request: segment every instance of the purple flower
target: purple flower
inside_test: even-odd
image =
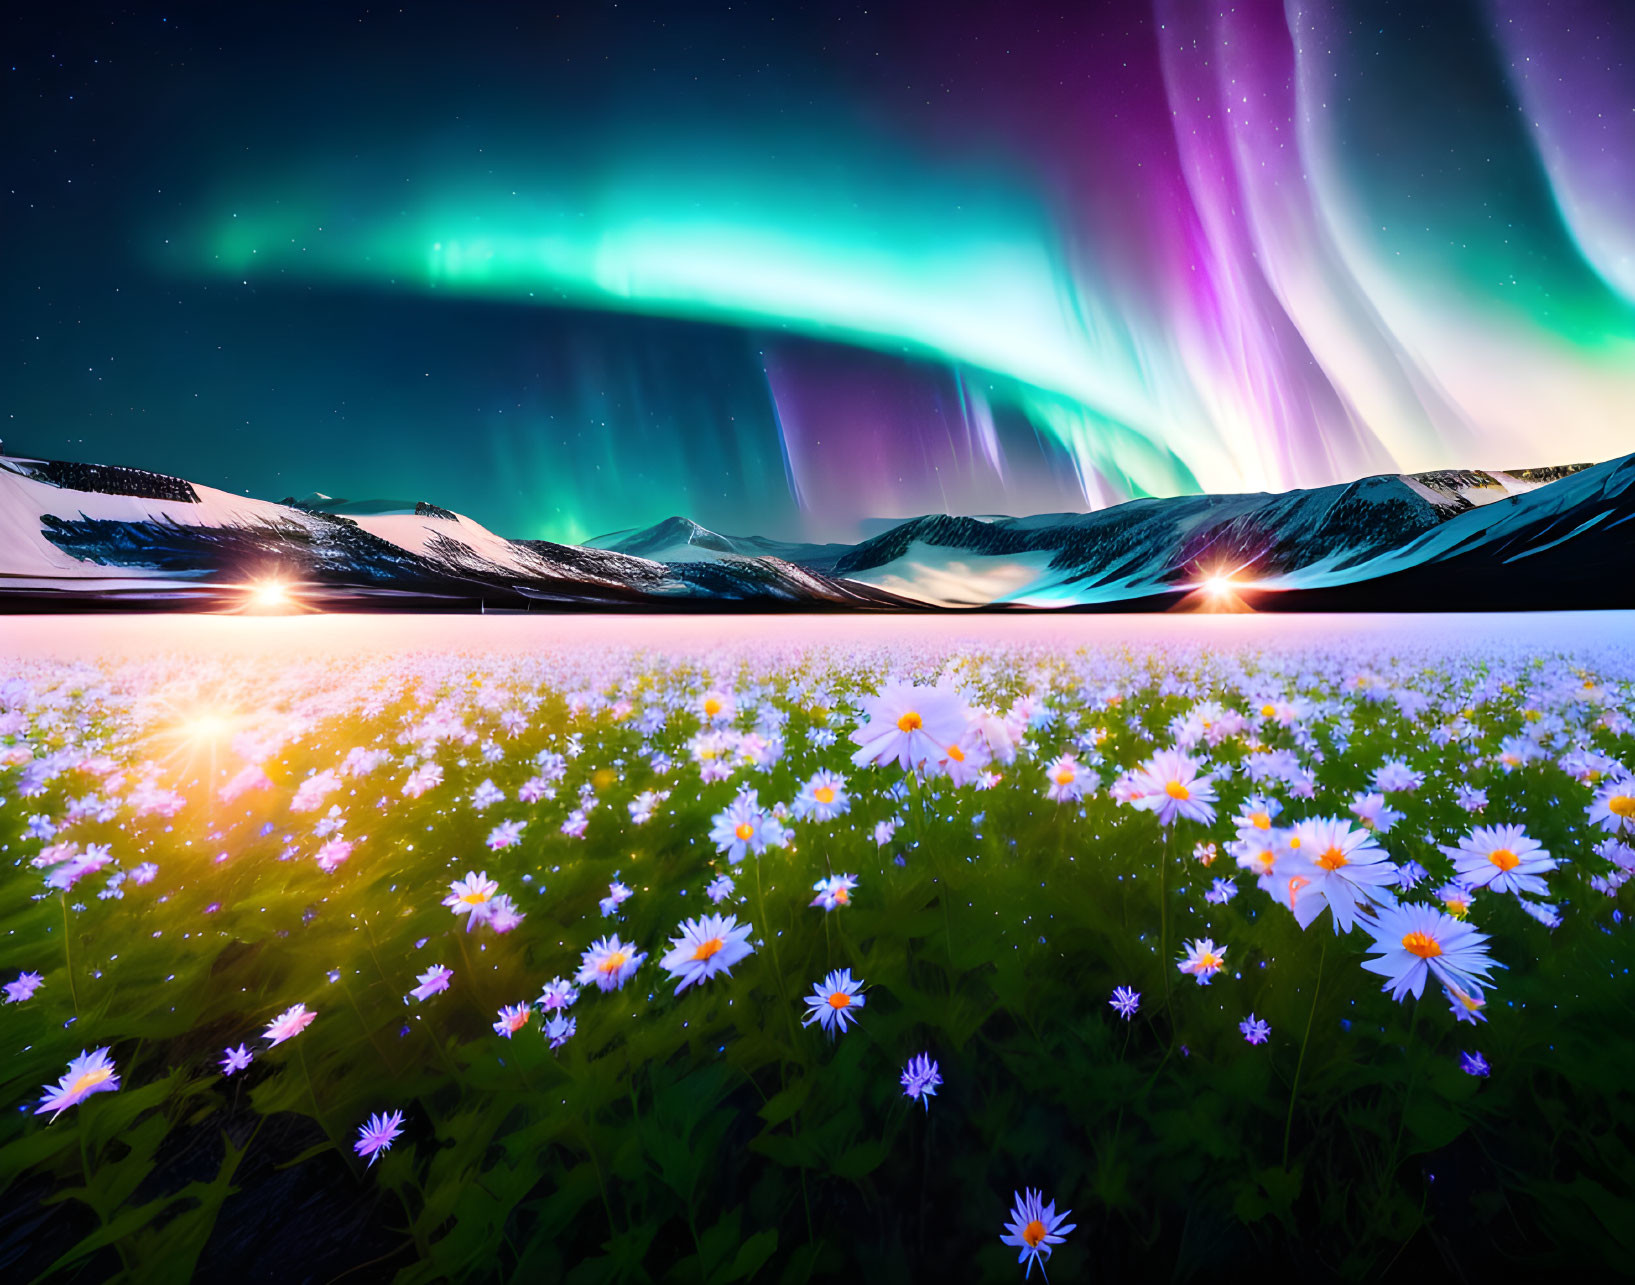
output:
[[[359,1138],[353,1148],[360,1158],[367,1157],[371,1166],[379,1153],[390,1149],[393,1142],[401,1133],[403,1115],[401,1111],[395,1111],[389,1116],[379,1113],[374,1114],[359,1129]]]
[[[1065,1221],[1072,1211],[1065,1210],[1057,1214],[1054,1200],[1046,1206],[1038,1189],[1016,1193],[1010,1222],[1005,1225],[1002,1243],[1020,1250],[1018,1264],[1027,1263],[1026,1279],[1036,1262],[1044,1270],[1044,1261],[1076,1226]]]
[[[119,1090],[120,1082],[114,1064],[108,1056],[108,1047],[102,1047],[90,1052],[82,1051],[81,1055],[69,1063],[68,1069],[55,1086],[46,1085],[40,1105],[36,1107],[35,1114],[51,1111],[53,1119],[64,1110],[81,1102],[94,1093]]]
[[[928,1110],[929,1097],[934,1095],[942,1080],[937,1062],[930,1059],[928,1054],[922,1054],[909,1060],[900,1078],[906,1096],[912,1100],[918,1098]]]
[[[832,971],[814,987],[813,993],[804,1000],[808,1010],[802,1021],[803,1027],[817,1021],[829,1034],[843,1033],[856,1018],[856,1010],[866,1005],[866,997],[861,993],[862,981],[852,978],[850,969]]]
[[[1265,1044],[1272,1029],[1264,1019],[1259,1019],[1251,1012],[1246,1019],[1239,1023],[1239,1028],[1245,1041],[1253,1045]]]
[[[1482,1078],[1488,1078],[1491,1069],[1489,1064],[1480,1052],[1474,1052],[1462,1051],[1460,1055],[1460,1066],[1462,1071],[1469,1075]]]
[[[1132,1019],[1139,1007],[1140,994],[1127,986],[1120,986],[1115,988],[1109,1003],[1126,1020]]]
[[[5,1003],[21,1002],[28,1000],[43,983],[43,976],[36,972],[23,972],[14,981],[4,984]]]
[[[1230,900],[1236,895],[1237,888],[1233,880],[1222,878],[1215,878],[1212,882],[1211,887],[1205,895],[1206,902],[1213,904],[1223,904]]]
[[[734,888],[734,882],[731,876],[724,874],[720,874],[706,887],[706,893],[712,902],[718,904],[723,900],[732,895]]]
[[[573,1004],[578,996],[578,991],[570,981],[564,978],[558,977],[547,983],[536,1003],[544,1010],[549,1011],[565,1009]]]
[[[576,1033],[576,1018],[559,1013],[549,1018],[542,1031],[549,1041],[549,1049],[554,1050],[558,1049]]]
[[[237,1048],[225,1048],[221,1061],[223,1076],[230,1076],[247,1068],[253,1059],[245,1044],[241,1043]]]
[[[452,970],[442,965],[436,965],[418,976],[417,980],[420,984],[409,993],[417,1000],[424,1001],[432,995],[448,990],[453,974]]]

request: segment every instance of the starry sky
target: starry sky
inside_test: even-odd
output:
[[[1635,449],[1635,5],[1622,0],[1110,0],[833,4],[351,4],[17,5],[2,19],[8,269],[0,283],[0,434],[10,452],[144,466],[254,495],[425,499],[466,512],[506,535],[576,540],[682,513],[727,532],[854,539],[863,521],[933,512],[1014,514],[1094,508],[1135,496],[1321,485],[1387,470],[1520,467],[1604,459]]]

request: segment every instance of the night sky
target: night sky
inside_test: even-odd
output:
[[[24,6],[4,18],[4,220],[11,260],[0,288],[0,431],[8,452],[146,466],[242,493],[434,500],[512,536],[577,540],[682,512],[722,531],[810,537],[852,536],[864,517],[1086,509],[1136,495],[1312,486],[1392,469],[1529,466],[1603,459],[1635,449],[1635,5],[1616,0],[1365,0],[1118,4],[612,5]]]

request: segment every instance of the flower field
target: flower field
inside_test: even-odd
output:
[[[1357,1279],[1426,1268],[1455,1275],[1626,1271],[1635,1245],[1635,998],[1626,883],[1635,865],[1635,651],[1618,637],[1548,648],[1420,634],[1130,642],[885,636],[851,647],[789,627],[736,640],[729,620],[716,643],[235,657],[208,652],[13,661],[0,678],[0,1039],[1,1266],[8,1280],[306,1279],[656,1281],[1155,1279],[1271,1271]]]

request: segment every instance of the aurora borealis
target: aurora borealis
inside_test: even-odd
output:
[[[1635,12],[1613,0],[1153,4],[594,7],[524,18],[484,7],[91,10],[21,19],[7,81],[13,271],[7,282],[6,449],[159,467],[241,491],[425,498],[470,512],[508,535],[577,539],[683,512],[719,529],[812,537],[851,535],[869,517],[1084,509],[1136,495],[1317,485],[1400,468],[1515,467],[1603,459],[1635,448]]]

